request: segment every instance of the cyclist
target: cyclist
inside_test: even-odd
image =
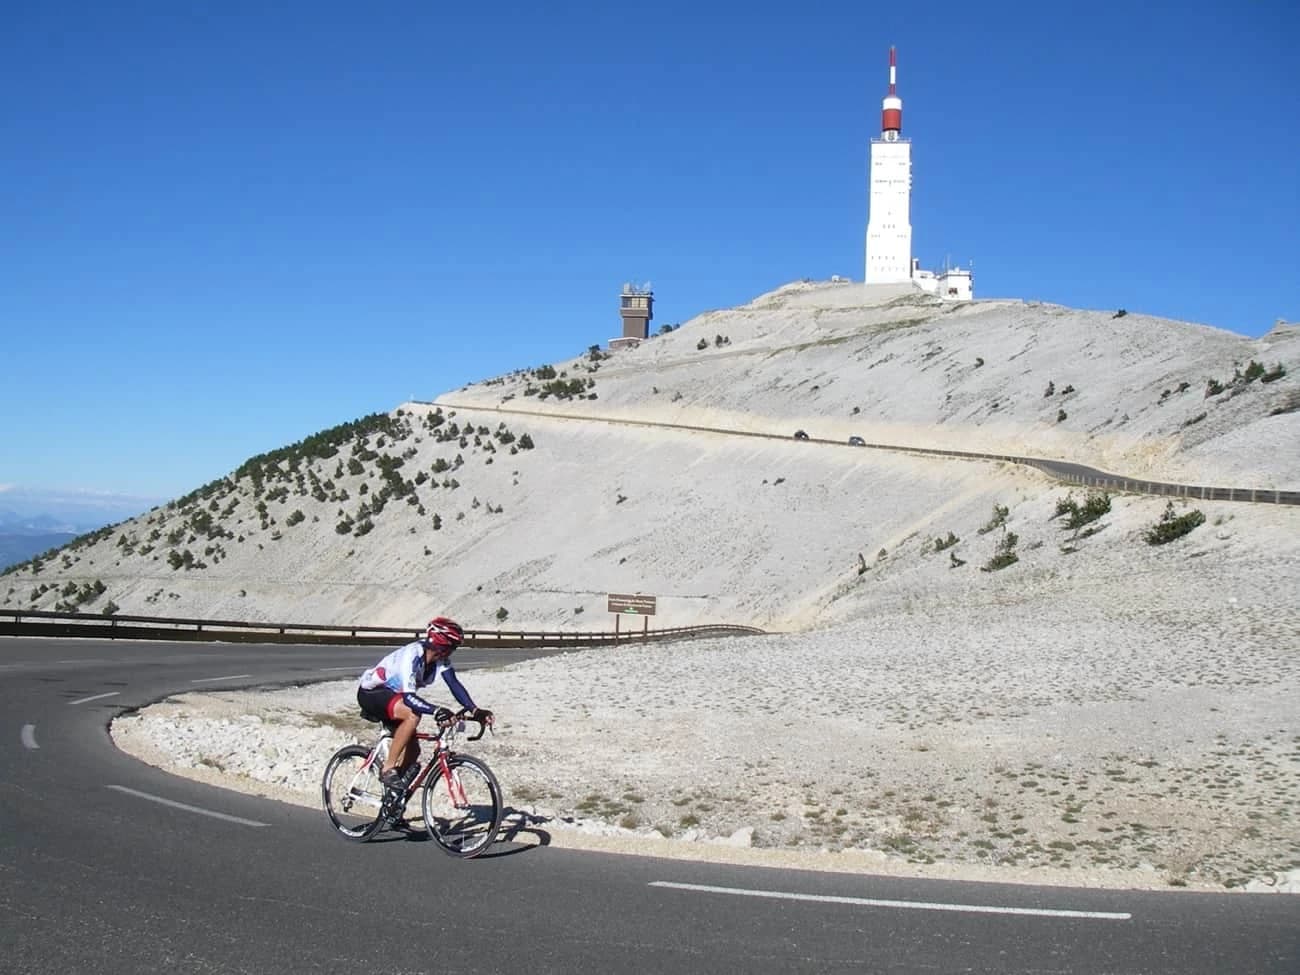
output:
[[[463,640],[463,630],[459,623],[444,617],[437,617],[429,622],[424,639],[415,640],[391,652],[361,676],[357,692],[357,700],[363,712],[379,720],[396,723],[391,744],[380,777],[385,787],[396,788],[403,784],[403,774],[417,763],[420,747],[414,734],[422,716],[431,713],[439,723],[451,719],[452,713],[448,708],[432,705],[415,692],[441,677],[459,704],[470,711],[474,720],[492,725],[494,715],[490,710],[478,708],[456,675],[449,658]]]

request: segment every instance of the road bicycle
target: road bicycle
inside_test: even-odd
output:
[[[391,789],[380,783],[379,775],[391,745],[395,722],[383,721],[383,731],[373,746],[355,744],[342,747],[328,761],[322,782],[322,803],[333,826],[345,839],[364,843],[385,828],[400,823],[411,798],[422,789],[421,814],[427,833],[447,854],[464,859],[478,856],[492,844],[500,826],[503,807],[500,787],[492,771],[482,760],[454,750],[451,746],[456,736],[465,732],[467,719],[479,725],[478,733],[467,737],[472,742],[482,737],[489,725],[472,717],[464,708],[438,724],[437,733],[416,732],[416,740],[431,744],[424,757],[406,771],[403,783]],[[382,723],[362,713],[369,722]]]

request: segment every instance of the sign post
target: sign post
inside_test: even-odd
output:
[[[656,597],[639,594],[611,594],[608,597],[607,607],[609,612],[615,615],[615,630],[616,640],[620,633],[620,616],[625,615],[639,616],[643,617],[643,636],[648,636],[648,617],[655,615],[657,602]]]

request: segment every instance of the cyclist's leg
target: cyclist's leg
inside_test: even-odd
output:
[[[404,769],[409,766],[411,759],[407,757],[407,752],[413,757],[418,755],[418,746],[415,742],[415,733],[420,720],[420,715],[409,708],[402,700],[401,696],[394,694],[388,705],[388,716],[391,721],[399,722],[394,730],[392,743],[384,766],[383,773],[395,767]]]
[[[413,751],[403,746],[414,739],[414,726],[418,723],[419,715],[414,713],[404,703],[401,695],[384,686],[367,689],[358,689],[357,698],[361,710],[373,719],[381,722],[393,734],[385,762],[378,772],[382,774],[395,767],[405,767],[406,763],[400,761],[404,751]],[[418,755],[418,748],[414,750]]]
[[[404,751],[402,761],[397,767],[405,774],[410,767],[418,763],[420,759],[421,750],[419,740],[413,733]],[[417,728],[419,715],[417,715]]]

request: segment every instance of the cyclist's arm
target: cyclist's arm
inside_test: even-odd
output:
[[[407,692],[402,695],[403,703],[415,713],[423,715],[434,715],[440,708],[427,701],[419,695],[413,692]]]
[[[451,666],[447,665],[443,670],[442,675],[444,680],[452,694],[462,707],[472,712],[476,711],[477,709],[467,689],[462,685]]]

